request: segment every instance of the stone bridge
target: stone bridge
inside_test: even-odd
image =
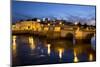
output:
[[[49,38],[49,37],[52,38],[59,38],[59,37],[63,38],[68,37],[66,38],[74,37],[76,39],[88,39],[89,37],[89,39],[95,35],[96,31],[95,29],[89,29],[88,27],[85,29],[80,29],[82,28],[77,26],[73,25],[75,26],[61,25],[49,25],[51,24],[44,25],[36,22],[30,21],[26,22],[28,21],[24,21],[24,22],[17,23],[14,25],[12,25],[12,34],[17,34],[15,35],[20,34],[33,34],[41,36],[45,36]]]

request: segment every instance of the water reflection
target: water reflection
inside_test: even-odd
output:
[[[48,54],[49,56],[51,51],[50,46],[52,45],[48,44],[47,45],[48,50]]]
[[[12,41],[13,39],[12,43],[13,45],[12,46],[13,54],[16,55],[16,51],[17,47],[16,42],[16,36],[14,34]]]
[[[64,50],[61,48],[58,49],[59,53],[59,57],[61,60],[62,56]]]
[[[91,54],[89,54],[89,61],[93,61],[93,55]]]
[[[94,57],[95,51],[91,49],[91,44],[77,44],[73,45],[73,41],[68,41],[65,39],[61,39],[55,40],[54,38],[54,40],[41,37],[28,36],[24,36],[20,35],[18,36],[14,36],[11,38],[13,38],[12,40],[13,44],[12,42],[13,53],[15,53],[13,56],[16,55],[16,50],[17,52],[17,56],[12,60],[14,60],[17,62],[14,62],[15,65],[20,64],[18,65],[29,64],[39,64],[48,63],[46,64],[51,63],[59,63],[59,62],[63,63],[65,62],[66,64],[66,59],[68,63],[75,62],[75,63],[81,61],[91,61],[95,60],[95,55]],[[93,53],[94,51],[94,55]],[[17,58],[17,61],[16,60]]]
[[[33,50],[35,47],[34,40],[32,36],[30,36],[29,39],[30,48]]]
[[[77,62],[79,62],[79,58],[78,60],[76,49],[74,49],[74,60],[75,64]]]

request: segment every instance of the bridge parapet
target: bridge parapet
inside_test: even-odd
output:
[[[87,29],[89,28],[84,29],[77,26],[73,26],[63,25],[44,25],[37,22],[31,22],[33,21],[29,22],[24,22],[18,23],[14,25],[12,25],[12,33],[18,33],[16,32],[21,33],[28,33],[28,32],[32,34],[35,34],[33,33],[37,34],[42,35],[40,34],[46,35],[50,35],[48,34],[60,37],[67,37],[65,36],[69,33],[73,35],[76,39],[82,39],[88,35],[89,34],[94,33],[94,35],[96,30],[94,29]]]

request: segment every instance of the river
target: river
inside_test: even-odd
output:
[[[70,63],[85,62],[95,61],[96,59],[96,51],[92,48],[91,43],[85,44],[86,43],[82,44],[84,43],[75,44],[75,40],[71,41],[72,40],[60,39],[50,39],[43,37],[39,37],[28,35],[13,35],[12,38],[12,65],[15,66],[33,65],[51,64],[62,63]]]

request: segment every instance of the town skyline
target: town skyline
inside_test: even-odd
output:
[[[62,20],[62,19],[67,21],[74,22],[78,21],[82,23],[86,23],[91,25],[95,25],[96,21],[95,12],[95,8],[96,10],[95,6],[78,5],[66,4],[58,4],[50,3],[34,2],[26,2],[20,1],[22,2],[17,1],[13,1],[12,8],[13,8],[12,13],[12,21],[15,22],[21,20],[25,20],[35,18],[41,18],[39,19],[44,18],[57,19]]]

